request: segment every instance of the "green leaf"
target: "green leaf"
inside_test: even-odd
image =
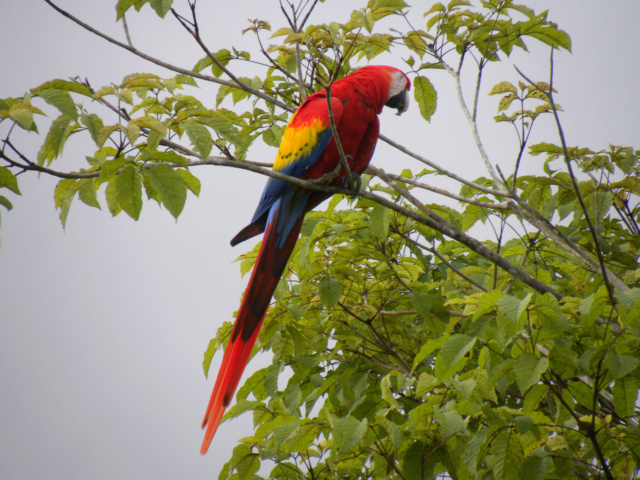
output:
[[[206,159],[210,153],[213,145],[213,141],[210,133],[204,125],[196,122],[186,122],[182,124],[182,126],[187,134],[191,142],[195,148],[201,155],[203,159]]]
[[[435,12],[446,12],[446,8],[444,4],[440,2],[436,2],[431,6],[429,10],[428,10],[424,13],[424,17],[425,17]]]
[[[515,322],[518,320],[518,308],[520,304],[520,300],[516,297],[509,295],[505,295],[498,299],[498,306],[501,311],[511,320]]]
[[[274,147],[278,148],[282,140],[283,135],[285,127],[278,125],[274,125],[268,129],[263,132],[263,139],[266,144]]]
[[[78,187],[79,197],[82,202],[89,206],[94,207],[100,209],[100,206],[97,197],[96,187],[95,182],[95,178],[87,178],[78,180]]]
[[[510,106],[512,102],[518,99],[517,95],[512,93],[508,93],[508,94],[502,97],[499,102],[498,109],[499,113],[501,111],[507,110]]]
[[[161,122],[155,118],[151,116],[143,116],[131,120],[130,124],[132,123],[142,128],[146,128],[150,130],[159,134],[161,138],[165,136],[167,132],[167,127]]]
[[[107,202],[108,208],[110,213],[114,216],[118,215],[122,209],[122,208],[118,202],[117,196],[116,185],[116,177],[110,179],[108,183],[105,191],[105,195]]]
[[[476,337],[471,337],[461,334],[456,334],[445,340],[440,350],[444,364],[447,368],[456,365],[473,347],[477,339]]]
[[[547,24],[543,25],[538,25],[526,31],[526,34],[533,37],[550,46],[563,48],[569,51],[571,51],[572,42],[570,36],[565,32],[556,28],[557,27]]]
[[[399,405],[393,394],[391,388],[391,374],[387,374],[386,376],[382,378],[381,383],[381,390],[382,398],[390,404],[399,409]]]
[[[468,354],[472,349],[477,339],[476,337],[472,337],[462,334],[455,334],[445,340],[436,359],[435,370],[436,377],[442,382],[445,381],[462,368],[468,360]]]
[[[94,98],[90,88],[83,84],[77,81],[72,81],[59,79],[55,79],[46,82],[34,89],[32,93],[39,95],[42,90],[54,89],[77,93],[87,97]]]
[[[369,0],[367,7],[373,10],[381,8],[386,8],[398,10],[408,7],[407,3],[403,0]]]
[[[502,480],[504,477],[505,466],[507,461],[507,456],[509,449],[510,432],[507,430],[503,430],[495,436],[491,445],[491,451],[494,457],[493,470],[494,478],[497,480]]]
[[[434,306],[434,295],[424,292],[412,292],[410,298],[411,304],[417,311],[419,315],[426,319],[430,317],[433,313],[432,309]]]
[[[495,85],[489,93],[489,95],[493,95],[500,94],[509,93],[518,94],[515,86],[509,82],[503,81]]]
[[[203,370],[206,378],[208,378],[208,375],[211,362],[215,353],[219,347],[219,343],[217,338],[212,338],[209,343],[207,348],[203,356]]]
[[[251,410],[260,403],[257,401],[251,401],[244,399],[239,399],[225,414],[222,419],[222,423],[223,422],[229,419],[238,417],[247,411]]]
[[[206,56],[199,61],[194,67],[193,71],[198,72],[205,68],[211,66],[211,70],[212,74],[216,77],[220,77],[223,73],[223,69],[217,64],[208,56]],[[221,49],[213,54],[213,57],[218,61],[220,65],[227,66],[233,57],[231,53],[228,49]]]
[[[274,364],[266,369],[266,373],[263,380],[262,384],[264,387],[266,395],[272,396],[278,389],[278,379],[283,365],[278,364]]]
[[[419,77],[414,78],[414,97],[419,106],[420,112],[424,119],[430,122],[431,116],[435,113],[437,105],[437,92],[429,80],[425,77]]]
[[[605,365],[609,370],[614,379],[623,378],[636,369],[640,361],[638,358],[630,355],[615,355],[614,350],[609,350],[606,355],[605,360]]]
[[[528,392],[524,400],[523,411],[530,414],[535,410],[542,399],[548,392],[548,386],[544,384],[537,384],[532,387]]]
[[[545,294],[536,298],[535,305],[535,311],[544,329],[549,332],[556,334],[559,334],[565,331],[569,325],[560,307],[558,300],[550,293],[545,293]]]
[[[259,470],[260,466],[260,456],[256,453],[252,453],[248,451],[235,466],[236,470],[238,474],[237,478],[240,480],[252,480],[254,474]]]
[[[434,478],[429,475],[425,475],[423,468],[423,462],[425,453],[427,448],[423,441],[414,441],[405,452],[402,458],[402,472],[405,479],[413,479]]]
[[[625,377],[623,378],[618,378],[615,382],[613,389],[614,404],[616,412],[621,418],[626,419],[634,415],[640,383],[635,377]]]
[[[74,128],[74,124],[71,123],[72,119],[66,115],[61,115],[53,121],[43,144],[38,154],[38,161],[39,165],[43,165],[45,163],[50,164],[62,151],[65,143],[68,137]]]
[[[0,188],[5,187],[3,188],[8,188],[18,195],[22,194],[19,189],[17,179],[8,168],[4,167],[0,167]]]
[[[138,220],[142,207],[142,183],[140,174],[136,166],[131,165],[122,169],[116,177],[116,190],[117,200],[122,209],[134,220]]]
[[[188,162],[186,158],[178,154],[172,150],[161,152],[151,152],[144,160],[151,160],[155,161],[159,163],[167,163],[186,168],[188,166]]]
[[[527,415],[517,415],[514,419],[514,424],[518,433],[522,434],[526,434],[529,430],[533,424],[532,419]]]
[[[543,373],[547,371],[549,364],[548,358],[544,357],[538,358],[532,354],[526,353],[517,358],[514,366],[514,370],[516,375],[516,380],[521,393],[524,395],[528,389],[539,381]]]
[[[72,201],[78,189],[78,184],[75,179],[63,179],[59,181],[55,189],[54,194],[55,205],[60,211],[59,215],[63,228],[65,227],[68,214]]]
[[[481,316],[490,311],[497,306],[499,299],[505,294],[500,290],[494,290],[485,293],[480,299],[477,307],[474,313],[472,318],[474,321],[480,318]]]
[[[116,10],[117,16],[116,20],[120,20],[126,11],[134,5],[139,12],[141,6],[145,4],[149,0],[119,0],[116,6]]]
[[[373,24],[368,22],[367,16],[365,11],[361,10],[352,11],[350,20],[354,26],[366,29],[368,33],[371,33],[373,28]]]
[[[534,455],[525,459],[520,466],[518,478],[520,480],[545,480],[543,479],[558,477],[552,473],[554,473],[554,467],[553,460],[548,456],[538,456]]]
[[[333,437],[333,443],[332,447],[337,455],[343,455],[350,451],[362,438],[366,432],[367,428],[367,421],[365,417],[361,422],[352,416],[348,416],[343,418],[334,418],[332,431]]]
[[[171,8],[173,0],[147,0],[159,17],[164,18],[166,14]]]
[[[158,164],[142,170],[142,174],[147,178],[152,186],[160,196],[162,202],[172,215],[173,217],[177,219],[184,207],[186,199],[186,186],[182,176],[176,172],[170,167],[164,164]]]
[[[114,124],[116,125],[111,125],[104,127],[100,130],[96,139],[97,147],[102,148],[105,143],[112,133],[123,127],[118,124]]]
[[[462,430],[463,428],[463,418],[456,410],[452,410],[443,412],[439,409],[434,409],[434,419],[443,429],[442,437],[447,438]]]
[[[300,388],[297,383],[290,383],[287,387],[283,398],[283,402],[288,411],[293,414],[298,414],[300,405],[302,400],[302,393]]]
[[[181,176],[186,186],[195,196],[199,196],[201,189],[201,183],[199,179],[193,175],[190,171],[182,169],[177,169],[176,173]]]
[[[487,435],[487,430],[483,428],[476,432],[468,443],[466,444],[463,455],[463,461],[470,473],[475,474],[477,471],[478,455],[480,452],[486,441]]]
[[[276,427],[273,433],[273,438],[277,446],[279,446],[283,444],[293,436],[300,424],[300,419],[296,419],[291,421],[284,423]]]
[[[77,120],[78,116],[76,105],[68,91],[50,88],[52,89],[43,89],[38,91],[38,95],[48,103],[56,108],[63,114],[68,116],[73,120]]]
[[[96,145],[101,146],[99,142],[99,135],[104,127],[103,120],[97,115],[92,113],[90,114],[83,114],[81,117],[81,122],[85,125]],[[101,143],[104,144],[104,141]]]
[[[371,211],[369,218],[369,231],[374,237],[380,240],[386,240],[389,232],[390,214],[390,209],[385,206],[376,203]]]
[[[131,145],[133,145],[140,135],[141,130],[139,126],[132,122],[131,122],[125,127],[121,127]]]
[[[4,206],[8,211],[12,210],[13,206],[11,202],[5,197],[0,195],[0,205]]]
[[[29,131],[38,131],[33,120],[33,111],[32,106],[24,102],[20,102],[13,105],[9,108],[8,114],[10,118],[14,121],[22,128]]]
[[[436,350],[440,348],[444,342],[446,338],[445,337],[441,337],[434,340],[429,340],[423,345],[418,353],[414,359],[412,370],[415,370],[417,366]]]
[[[523,314],[526,310],[532,297],[530,292],[525,298],[521,300],[516,297],[509,295],[502,296],[498,301],[498,307],[509,319],[515,322],[519,322]]]
[[[402,440],[402,433],[396,424],[384,417],[379,414],[376,418],[377,422],[387,431],[394,447],[397,451],[400,448]]]
[[[333,308],[339,301],[342,295],[343,287],[339,280],[335,277],[330,275],[326,275],[320,279],[318,286],[318,292],[325,306],[329,309]]]

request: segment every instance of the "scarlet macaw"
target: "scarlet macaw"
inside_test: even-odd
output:
[[[248,361],[272,296],[297,240],[305,214],[331,195],[326,193],[302,188],[281,180],[269,178],[252,221],[230,241],[233,246],[265,231],[264,238],[232,332],[201,428],[207,427],[200,454],[206,453],[226,409],[231,401]],[[398,116],[408,108],[407,92],[411,83],[404,73],[395,68],[386,66],[367,66],[335,82],[331,85],[331,106],[337,133],[352,172],[358,174],[365,170],[372,156],[379,134],[379,121],[377,116],[385,105],[398,110]],[[332,134],[326,91],[322,90],[309,96],[292,116],[284,133],[274,165],[274,170],[292,176],[305,179],[316,179],[335,170],[340,160],[340,155]],[[338,184],[346,177],[344,170],[332,183]]]

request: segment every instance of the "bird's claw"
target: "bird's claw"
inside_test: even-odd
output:
[[[354,196],[358,194],[360,190],[362,183],[361,176],[351,172],[351,175],[344,177],[340,182],[340,186],[345,189],[349,191],[352,196]]]

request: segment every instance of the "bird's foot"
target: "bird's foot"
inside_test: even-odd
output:
[[[354,196],[358,194],[360,190],[362,184],[362,180],[360,175],[351,172],[349,175],[341,179],[339,183],[339,186],[348,190],[350,195]]]

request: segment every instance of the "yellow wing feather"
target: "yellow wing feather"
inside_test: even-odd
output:
[[[305,123],[296,122],[296,115],[294,115],[284,133],[277,156],[274,163],[274,170],[281,170],[302,158],[309,156],[314,148],[318,145],[318,135],[327,131],[326,119],[320,118],[306,119]]]

